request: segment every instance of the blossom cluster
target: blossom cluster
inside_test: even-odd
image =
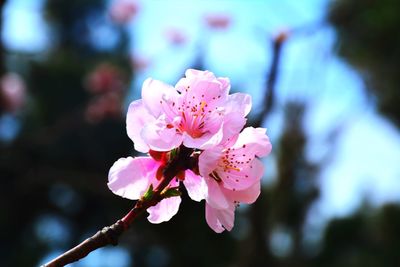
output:
[[[132,102],[129,107],[126,121],[127,132],[137,151],[148,154],[149,156],[121,158],[110,169],[108,186],[115,194],[133,200],[140,199],[150,186],[155,187],[160,183],[164,167],[168,162],[171,151],[183,146],[192,150],[197,162],[196,166],[178,174],[168,186],[176,188],[182,183],[185,187],[189,197],[195,201],[205,200],[205,211],[207,224],[217,233],[232,229],[234,222],[234,213],[238,203],[253,203],[260,194],[260,181],[265,170],[259,158],[268,155],[271,150],[271,145],[265,129],[249,127],[243,129],[246,123],[246,117],[250,111],[252,103],[250,95],[242,93],[229,94],[230,82],[228,78],[217,78],[212,72],[189,69],[174,87],[149,78],[144,83],[142,89],[142,99]],[[148,220],[153,223],[159,223],[170,220],[178,211],[181,200],[180,195],[163,199],[156,205],[147,209],[149,214]]]

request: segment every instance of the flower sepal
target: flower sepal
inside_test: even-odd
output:
[[[168,187],[166,188],[161,192],[161,196],[164,198],[167,198],[180,196],[183,194],[179,191],[179,187],[175,187],[169,188]]]
[[[152,199],[154,195],[153,185],[151,183],[149,187],[147,190],[143,195],[141,198],[142,201],[148,201]]]

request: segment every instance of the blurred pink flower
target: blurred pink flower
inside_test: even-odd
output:
[[[125,85],[123,75],[121,71],[116,67],[108,63],[102,63],[97,66],[87,77],[85,81],[85,86],[89,92],[96,94],[101,93],[112,91],[122,91]]]
[[[176,28],[168,28],[165,32],[166,39],[173,45],[177,45],[176,46],[182,45],[186,43],[188,39],[186,34],[181,30]]]
[[[263,164],[255,157],[263,157],[269,154],[271,150],[271,144],[264,128],[260,128],[246,127],[239,135],[237,140],[228,142],[226,144],[217,146],[204,151],[199,155],[199,169],[200,175],[206,180],[208,191],[206,197],[206,218],[207,222],[212,229],[217,232],[222,232],[224,229],[231,230],[234,222],[234,213],[235,207],[239,202],[249,203],[253,203],[257,198],[260,192],[260,179],[262,178],[264,170]]]
[[[106,118],[117,118],[122,116],[122,105],[123,99],[121,95],[117,93],[110,92],[108,93],[102,94],[93,98],[89,103],[86,109],[85,116],[86,120],[91,123],[97,123],[101,121]]]
[[[0,82],[0,96],[1,104],[6,111],[11,112],[16,112],[21,109],[24,105],[26,101],[26,86],[24,81],[20,75],[16,73],[6,73],[1,77]]]
[[[229,139],[240,131],[246,122],[245,117],[251,109],[251,99],[249,95],[238,93],[228,96],[230,85],[228,78],[217,78],[209,71],[191,70],[186,70],[186,78],[183,78],[173,87],[156,80],[148,79],[144,82],[142,89],[142,99],[131,103],[127,115],[127,129],[128,135],[134,143],[136,150],[146,153],[149,149],[159,151],[168,151],[182,144],[188,148],[207,149]]]
[[[131,58],[131,65],[134,71],[142,71],[148,68],[151,64],[151,63],[150,59],[145,57],[141,55],[132,55]]]
[[[206,14],[204,18],[206,23],[209,28],[213,29],[217,29],[224,30],[226,29],[230,26],[231,22],[231,16],[227,15],[229,14],[219,13],[215,13],[213,14]]]
[[[124,24],[129,22],[137,13],[139,8],[138,4],[136,0],[114,0],[111,5],[109,11],[110,18],[116,23],[120,24]]]

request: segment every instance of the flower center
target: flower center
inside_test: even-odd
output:
[[[241,168],[237,166],[244,163],[239,161],[236,158],[236,154],[230,152],[234,152],[234,150],[230,148],[229,148],[224,151],[224,155],[221,159],[220,164],[219,162],[218,166],[223,169],[224,172],[230,172],[230,170],[239,171],[241,170]]]
[[[178,126],[178,130],[181,132],[185,132],[187,133],[194,138],[198,138],[202,136],[205,132],[204,130],[205,124],[205,107],[207,107],[207,104],[203,99],[200,103],[196,104],[191,107],[189,106],[185,106],[186,110],[181,112],[182,119]],[[187,114],[188,111],[190,115]]]

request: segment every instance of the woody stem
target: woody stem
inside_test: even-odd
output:
[[[153,191],[151,198],[142,198],[137,201],[135,205],[124,217],[113,224],[111,226],[105,227],[94,235],[73,248],[44,265],[41,267],[60,267],[79,260],[87,256],[91,252],[99,248],[109,245],[117,246],[119,238],[130,226],[135,219],[148,208],[157,204],[164,198],[161,193],[170,183],[175,176],[180,172],[193,167],[193,161],[190,157],[194,149],[190,149],[182,146],[177,149],[176,154],[167,164],[163,172],[163,176],[158,186]]]

